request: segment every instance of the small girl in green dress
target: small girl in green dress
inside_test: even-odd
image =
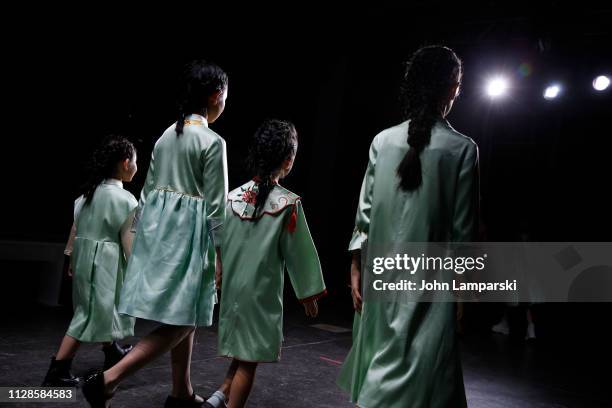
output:
[[[65,253],[72,260],[68,274],[73,277],[73,297],[74,315],[57,353],[52,359],[51,365],[43,383],[44,386],[75,386],[79,380],[70,373],[71,362],[82,342],[102,342],[105,356],[104,366],[108,368],[115,364],[130,350],[131,346],[121,347],[114,341],[133,335],[134,318],[117,314],[117,305],[131,246],[131,235],[129,229],[133,212],[137,206],[137,201],[131,193],[123,189],[123,182],[130,182],[137,170],[135,147],[125,138],[111,136],[104,141],[94,154],[91,176],[85,187],[85,193],[75,201],[74,222]]]
[[[277,362],[280,358],[282,336],[283,292],[284,270],[286,266],[293,287],[300,302],[304,304],[306,315],[314,317],[318,314],[317,299],[325,295],[326,290],[316,249],[310,234],[299,196],[280,186],[278,180],[288,175],[292,167],[297,149],[297,132],[291,123],[278,120],[268,120],[257,130],[249,152],[248,163],[254,179],[229,193],[226,210],[227,215],[223,245],[222,262],[224,267],[219,320],[219,354],[233,358],[224,384],[207,402],[214,407],[224,406],[227,395],[232,408],[245,406],[252,386],[258,362]]]

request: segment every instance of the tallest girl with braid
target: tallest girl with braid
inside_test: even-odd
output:
[[[194,393],[190,379],[190,366],[195,326],[211,326],[215,297],[215,275],[221,275],[221,232],[225,218],[225,205],[227,193],[227,173],[225,141],[209,127],[223,112],[227,95],[228,79],[224,71],[216,65],[202,61],[196,61],[186,66],[177,121],[168,128],[155,144],[136,215],[134,242],[119,303],[118,312],[129,316],[159,322],[159,327],[145,337],[117,364],[105,371],[92,375],[84,382],[83,391],[89,403],[95,407],[105,407],[121,381],[167,351],[171,352],[172,374],[172,392],[165,402],[165,407],[200,407],[205,401]]]
[[[462,74],[462,64],[453,51],[446,47],[433,46],[420,49],[412,56],[404,76],[405,122],[381,132],[374,139],[369,150],[369,162],[362,185],[353,236],[349,248],[353,255],[351,282],[353,301],[356,312],[353,333],[353,344],[340,375],[338,384],[349,392],[352,401],[362,408],[465,408],[466,401],[455,331],[455,303],[370,301],[367,290],[362,292],[360,262],[362,246],[370,255],[382,245],[392,244],[398,247],[413,242],[467,242],[475,240],[478,212],[478,150],[474,141],[453,129],[445,119],[458,95]]]

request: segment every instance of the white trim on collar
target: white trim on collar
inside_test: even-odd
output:
[[[123,188],[123,184],[121,180],[116,179],[112,178],[108,178],[103,181],[103,184],[112,185],[122,188]]]

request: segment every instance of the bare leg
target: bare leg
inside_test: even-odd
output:
[[[193,346],[193,342],[195,330],[193,330],[179,343],[171,350],[172,378],[173,383],[172,396],[181,399],[189,399],[193,394],[193,390],[190,379],[190,370],[191,358]],[[203,398],[196,398],[196,402],[203,402]]]
[[[228,408],[241,408],[245,406],[253,385],[257,363],[247,362],[240,361],[232,382],[231,387]]]
[[[231,385],[239,365],[239,361],[235,359],[233,359],[229,367],[225,377],[224,381],[219,390],[225,394],[227,396],[229,396],[231,388]]]
[[[221,407],[226,406],[227,402],[228,401],[232,383],[237,369],[239,365],[239,361],[233,358],[230,365],[228,368],[224,381],[217,391],[216,391],[208,398],[207,402],[213,407]]]
[[[193,326],[177,326],[163,325],[155,330],[138,342],[130,352],[114,366],[104,372],[104,381],[106,388],[106,393],[110,394],[114,392],[120,382],[163,354],[176,346],[188,335],[193,331]]]
[[[72,359],[75,355],[81,343],[80,341],[66,334],[62,340],[59,350],[56,355],[56,360],[63,360]]]

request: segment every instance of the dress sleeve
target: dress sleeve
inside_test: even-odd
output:
[[[477,240],[479,209],[479,168],[478,149],[476,145],[472,143],[467,150],[462,161],[458,176],[453,217],[451,239],[452,242],[468,242]]]
[[[297,200],[292,209],[288,224],[282,231],[280,244],[282,253],[291,283],[298,299],[303,303],[314,300],[326,295],[327,293],[317,252],[309,230],[300,200]]]
[[[64,251],[64,255],[71,256],[73,248],[75,237],[76,239],[76,225],[77,219],[80,213],[84,203],[84,198],[85,197],[81,196],[75,200],[74,207],[73,218],[73,222],[67,243]]]
[[[134,220],[136,213],[138,209],[138,204],[134,198],[133,200],[134,202],[130,205],[131,209],[129,213],[120,230],[120,237],[123,250],[126,260],[130,258],[132,247],[133,241],[135,234],[132,230],[132,225],[134,224]]]
[[[375,138],[370,146],[369,155],[369,160],[362,184],[355,221],[355,226],[351,240],[349,244],[349,251],[359,250],[368,237],[373,190],[375,167],[377,156],[377,138]]]
[[[135,233],[137,228],[138,222],[140,218],[149,193],[154,189],[155,185],[155,173],[154,152],[153,150],[151,157],[147,173],[143,187],[140,194],[140,198],[136,209],[132,218],[132,223],[130,227],[131,232]]]
[[[222,230],[225,219],[225,214],[226,202],[228,191],[228,183],[226,149],[225,141],[219,136],[206,150],[203,154],[204,184],[204,196],[207,206],[207,222],[212,236],[213,242],[216,247],[220,246],[222,242]]]

